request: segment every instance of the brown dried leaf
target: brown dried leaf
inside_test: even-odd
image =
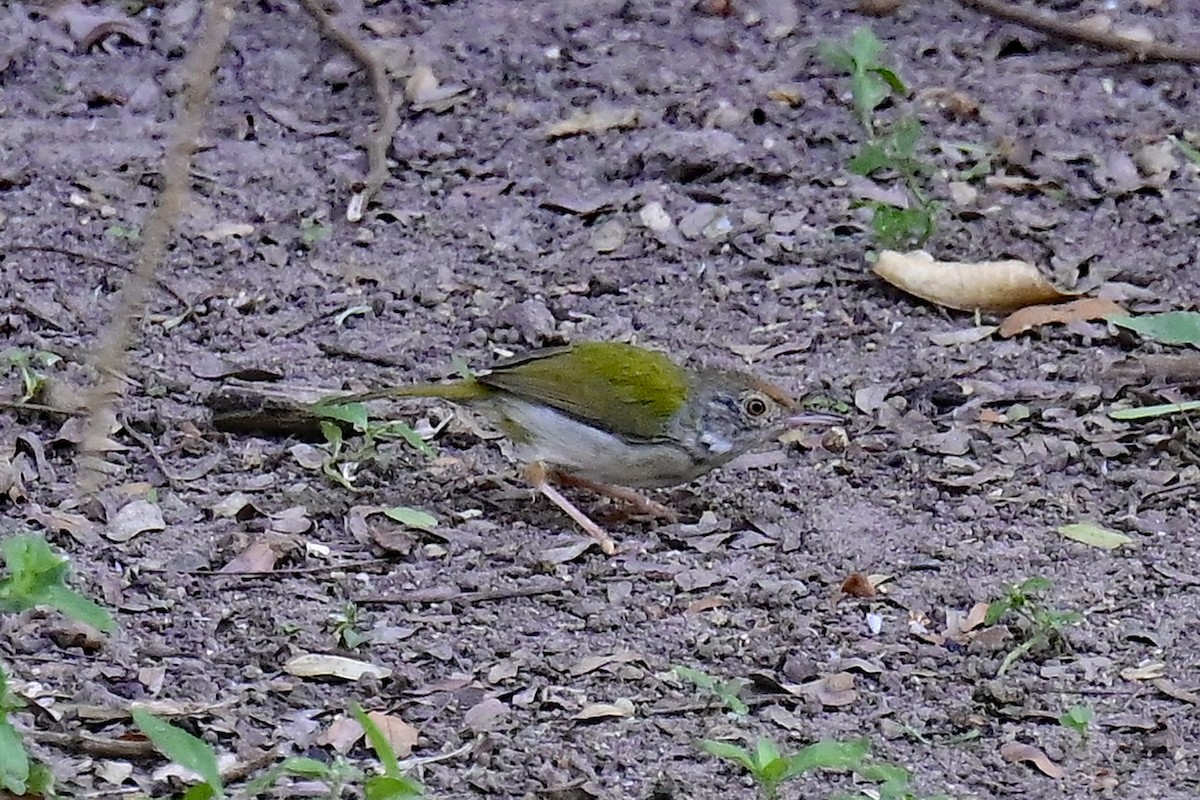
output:
[[[727,599],[718,595],[710,595],[693,602],[687,606],[684,613],[688,615],[693,615],[698,614],[724,606],[728,603]]]
[[[417,744],[419,733],[417,729],[397,716],[390,715],[375,711],[371,711],[367,715],[378,727],[398,758],[407,758]]]
[[[811,684],[806,684],[812,696],[825,706],[830,707],[840,707],[852,704],[858,700],[859,695],[855,688],[855,676],[851,673],[842,671],[828,676]]]
[[[946,307],[969,311],[1009,312],[1031,305],[1054,302],[1069,296],[1055,288],[1031,263],[1018,260],[1011,260],[971,263],[936,261],[925,251],[900,252],[883,250],[873,268],[874,272],[896,287],[915,296]]]
[[[578,677],[593,672],[611,664],[620,664],[646,660],[639,654],[628,651],[623,651],[604,655],[584,657],[571,666],[568,671],[572,677]]]
[[[317,744],[324,746],[331,746],[336,752],[345,755],[365,733],[364,729],[358,721],[349,716],[339,716],[330,725],[317,739]]]
[[[471,730],[476,733],[481,733],[492,729],[498,720],[509,711],[509,707],[497,698],[486,698],[467,710],[464,716],[464,721]]]
[[[1008,338],[1035,328],[1053,323],[1064,324],[1073,322],[1103,319],[1112,315],[1124,315],[1128,313],[1122,306],[1108,299],[1097,297],[1089,297],[1066,303],[1028,306],[1012,313],[1000,324],[999,333],[1001,337]]]
[[[572,718],[581,721],[614,718],[625,718],[633,716],[635,709],[633,704],[629,699],[621,698],[612,703],[594,703],[586,706]]]
[[[1018,742],[1007,742],[1002,744],[999,751],[1001,755],[1008,763],[1029,762],[1044,774],[1056,780],[1065,777],[1065,771],[1048,757],[1043,751],[1034,746]]]
[[[161,510],[158,506],[146,500],[134,500],[121,508],[109,522],[104,534],[110,541],[125,542],[146,531],[162,531],[166,526]]]
[[[274,568],[278,557],[275,551],[267,542],[257,541],[252,544],[225,565],[218,571],[222,573],[267,572]]]
[[[840,587],[842,593],[851,597],[862,598],[869,598],[876,596],[876,589],[867,574],[859,572],[853,572],[846,577]]]

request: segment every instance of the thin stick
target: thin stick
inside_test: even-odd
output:
[[[516,587],[466,592],[444,593],[437,590],[424,593],[418,592],[403,596],[361,596],[352,598],[354,602],[362,604],[384,604],[388,605],[411,604],[423,602],[455,602],[470,605],[503,600],[552,594],[574,588],[572,585],[556,581],[523,587]]]
[[[88,494],[99,488],[104,476],[103,451],[106,425],[120,384],[119,374],[122,370],[135,319],[139,315],[148,287],[155,278],[155,271],[164,258],[173,227],[186,200],[192,158],[200,132],[209,95],[214,84],[216,67],[230,30],[234,14],[227,0],[210,0],[199,38],[188,54],[182,69],[186,83],[176,117],[173,135],[164,157],[162,190],[143,227],[144,238],[137,254],[134,270],[118,294],[112,318],[96,349],[94,365],[100,377],[90,393],[86,406],[89,412],[81,445],[79,487]]]
[[[1137,41],[1116,33],[1095,31],[1080,23],[1066,22],[1054,16],[1041,13],[1035,10],[1014,5],[1008,0],[958,0],[960,5],[1003,20],[1015,23],[1046,34],[1054,38],[1100,49],[1118,52],[1137,62],[1158,62],[1188,64],[1200,64],[1200,50],[1167,43]]]
[[[384,66],[362,42],[338,28],[318,0],[299,0],[300,4],[318,24],[321,34],[347,52],[367,73],[376,102],[379,121],[367,140],[368,170],[361,189],[352,198],[347,210],[347,219],[352,222],[360,221],[367,204],[374,198],[390,175],[386,158],[388,148],[399,125],[399,119],[390,79]]]

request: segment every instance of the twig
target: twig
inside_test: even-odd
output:
[[[27,734],[37,741],[58,747],[62,749],[85,754],[98,758],[114,758],[130,760],[150,759],[157,756],[157,750],[149,740],[127,740],[102,737],[87,733],[64,733],[49,731],[32,731]]]
[[[206,105],[214,82],[218,60],[227,38],[234,17],[228,0],[213,0],[209,3],[199,38],[188,54],[182,70],[186,81],[172,137],[164,157],[162,190],[143,227],[144,237],[136,257],[135,268],[118,295],[111,320],[97,347],[94,364],[100,377],[90,393],[87,404],[89,411],[81,447],[79,487],[87,494],[99,487],[104,475],[102,451],[106,424],[118,388],[121,369],[133,328],[133,321],[142,307],[147,288],[155,277],[155,270],[164,259],[169,238],[187,196],[191,161],[201,129]]]
[[[23,410],[55,415],[70,416],[78,417],[87,415],[85,411],[66,409],[37,403],[0,400],[0,408],[18,411]]]
[[[571,584],[556,581],[551,583],[543,583],[525,587],[514,587],[492,590],[484,590],[468,592],[450,592],[440,589],[412,592],[405,596],[361,596],[353,598],[354,602],[362,604],[384,604],[391,605],[425,603],[456,602],[470,605],[524,597],[530,597],[556,593],[573,588]]]
[[[172,490],[179,491],[183,483],[167,466],[153,441],[146,435],[134,429],[126,418],[121,418],[120,423],[126,433],[145,449],[164,476]]]
[[[396,555],[387,557],[342,562],[306,567],[234,572],[224,572],[220,570],[192,570],[181,573],[189,576],[212,578],[235,578],[239,579],[270,578],[315,574],[326,572],[344,570],[351,571],[367,567],[393,564],[397,559]],[[141,570],[168,574],[174,574],[170,571],[165,569]]]
[[[1145,63],[1156,62],[1187,64],[1200,64],[1200,50],[1167,43],[1137,41],[1117,33],[1094,31],[1079,23],[1067,22],[1054,16],[1041,13],[1032,9],[1014,5],[1008,0],[958,0],[960,5],[1003,20],[1019,24],[1061,40],[1122,53],[1132,60]]]
[[[299,0],[300,4],[318,24],[321,34],[347,52],[367,73],[376,102],[379,121],[367,140],[368,171],[359,190],[352,198],[347,209],[347,218],[351,223],[360,221],[367,205],[379,191],[389,176],[386,158],[388,148],[399,125],[399,117],[394,100],[391,82],[385,67],[362,42],[337,27],[318,0]]]
[[[84,261],[89,261],[101,265],[120,269],[129,270],[129,265],[93,254],[56,246],[35,244],[33,245],[12,245],[7,247],[7,251],[44,252],[58,254]],[[193,304],[173,287],[161,278],[155,276],[155,280],[162,289],[170,294],[186,308],[191,309]]]

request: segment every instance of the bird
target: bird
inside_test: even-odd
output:
[[[797,412],[795,400],[779,387],[744,371],[709,366],[683,367],[661,351],[622,342],[582,341],[571,344],[537,349],[500,361],[488,370],[447,382],[411,384],[322,399],[321,406],[404,398],[438,398],[479,411],[516,445],[515,457],[523,463],[525,479],[594,538],[606,555],[616,553],[616,545],[607,532],[560,492],[556,485],[580,487],[626,502],[639,512],[674,521],[675,511],[635,490],[674,486],[690,482],[792,427],[808,424],[829,425],[841,420],[833,415]]]

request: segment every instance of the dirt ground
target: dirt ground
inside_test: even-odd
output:
[[[974,331],[977,320],[903,295],[871,275],[866,256],[876,247],[863,201],[896,187],[851,176],[846,164],[865,135],[849,104],[849,79],[818,58],[815,47],[869,25],[913,94],[880,117],[918,116],[930,193],[942,203],[930,251],[949,260],[1027,257],[1066,281],[1107,290],[1134,312],[1192,308],[1200,295],[1198,170],[1170,141],[1200,120],[1197,71],[1177,64],[1132,64],[943,2],[916,3],[877,19],[838,1],[735,0],[728,15],[715,3],[573,0],[346,3],[338,25],[380,45],[399,74],[424,64],[441,83],[426,104],[402,103],[389,181],[360,224],[344,219],[375,110],[369,86],[350,60],[293,3],[264,1],[239,8],[192,173],[192,196],[128,353],[104,491],[81,495],[74,456],[79,421],[43,411],[0,409],[0,453],[12,466],[1,531],[40,530],[73,559],[78,587],[115,610],[120,630],[97,644],[52,612],[0,617],[0,656],[21,691],[56,713],[16,716],[68,797],[163,796],[162,761],[114,759],[38,738],[39,730],[120,737],[130,701],[147,701],[243,764],[267,752],[333,757],[321,738],[353,702],[397,716],[420,732],[407,762],[432,797],[706,799],[756,796],[743,773],[697,749],[699,740],[772,738],[788,751],[819,740],[869,738],[875,758],[910,769],[916,797],[1179,798],[1200,797],[1199,438],[1184,417],[1129,423],[1109,419],[1111,405],[1188,399],[1197,381],[1156,366],[1167,351],[1096,321],[1047,327],[1008,340]],[[214,432],[207,402],[234,381],[331,391],[453,375],[455,358],[483,367],[505,352],[584,339],[632,340],[690,360],[750,367],[795,391],[849,405],[848,445],[780,444],[688,486],[658,494],[683,512],[683,523],[613,522],[621,552],[605,559],[549,504],[531,497],[488,428],[438,402],[386,408],[421,429],[439,426],[432,460],[397,441],[357,465],[351,489],[313,468],[320,443]],[[145,7],[89,48],[89,11],[10,2],[0,16],[0,346],[61,359],[40,369],[63,405],[95,380],[88,355],[111,318],[158,188],[182,61],[199,23],[197,1]],[[1031,576],[1049,580],[1042,607],[1082,615],[1061,644],[1035,649],[997,679],[1002,659],[1029,634],[1016,624],[956,634],[962,615]],[[1075,22],[1098,13],[1180,43],[1200,41],[1200,4],[1057,2],[1050,11]],[[355,682],[290,675],[283,666],[302,653],[344,654],[391,671]],[[742,716],[670,673],[680,665],[746,684]],[[579,112],[637,112],[628,126],[550,139],[545,127]],[[871,786],[824,771],[784,785],[784,798],[823,798]],[[1063,538],[1060,525],[1093,521],[1134,541],[1110,552]],[[429,512],[440,524],[426,534],[364,510],[398,505]],[[875,598],[840,597],[841,583],[853,573],[890,576]],[[247,550],[278,557],[259,572],[214,574]],[[1057,721],[1077,704],[1096,712],[1086,738]],[[1010,757],[1014,742],[1035,747],[1062,776]],[[4,376],[4,398],[16,402],[22,385],[15,368]],[[301,796],[312,787],[293,782],[277,796]]]

